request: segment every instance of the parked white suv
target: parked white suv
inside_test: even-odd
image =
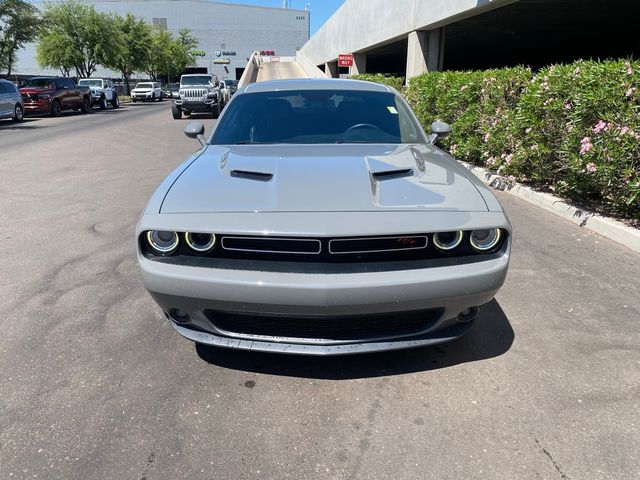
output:
[[[91,91],[92,105],[98,105],[101,110],[105,110],[110,102],[114,109],[119,107],[119,100],[112,81],[104,79],[85,78],[78,81],[78,85],[82,85],[90,87]]]
[[[162,91],[159,83],[155,82],[139,82],[136,86],[131,92],[132,101],[137,102],[138,100],[143,101],[162,101]]]

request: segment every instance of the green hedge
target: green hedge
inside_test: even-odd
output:
[[[404,78],[380,74],[358,74],[350,77],[351,79],[367,81],[379,83],[387,85],[399,91],[402,91],[404,87]]]
[[[640,220],[640,61],[613,60],[609,61],[580,61],[566,65],[553,65],[534,73],[523,67],[471,72],[450,71],[429,73],[412,79],[404,92],[409,102],[427,131],[434,120],[442,120],[452,124],[454,133],[442,143],[457,158],[495,170],[511,179],[532,184],[603,212]],[[378,75],[362,75],[357,78],[388,84],[400,90],[403,79]]]

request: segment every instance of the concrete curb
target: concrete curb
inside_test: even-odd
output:
[[[492,188],[509,193],[558,216],[562,217],[578,225],[619,243],[635,251],[640,253],[640,230],[628,226],[618,221],[602,216],[590,211],[578,208],[551,194],[536,191],[531,188],[518,183],[513,184],[504,177],[483,168],[475,166],[463,161],[458,162]]]

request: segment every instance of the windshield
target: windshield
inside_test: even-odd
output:
[[[302,144],[363,143],[422,143],[424,139],[404,102],[393,93],[345,90],[301,90],[297,91],[282,91],[242,94],[230,103],[213,136],[212,145],[275,143]]]
[[[204,85],[208,85],[212,83],[212,77],[207,75],[200,76],[185,76],[181,77],[181,85],[186,86]]]
[[[138,83],[135,88],[138,89],[152,89],[153,87],[151,83]]]
[[[81,85],[93,87],[102,87],[102,80],[90,79],[81,79],[78,84]]]
[[[24,82],[23,87],[51,88],[55,88],[55,80],[50,78],[32,78]]]

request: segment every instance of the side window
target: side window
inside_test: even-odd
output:
[[[10,93],[8,89],[8,86],[2,82],[0,82],[0,95],[6,93]]]

